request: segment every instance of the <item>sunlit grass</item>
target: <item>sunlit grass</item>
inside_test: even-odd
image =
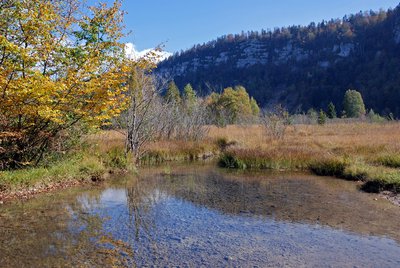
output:
[[[55,163],[48,167],[39,167],[17,170],[0,172],[0,184],[3,190],[16,190],[19,188],[39,186],[45,186],[54,183],[72,180],[83,180],[97,177],[101,177],[104,172],[106,172],[107,168],[101,160],[97,156],[86,154],[80,154]]]
[[[220,166],[242,169],[300,170],[312,172],[319,175],[334,176],[350,180],[360,180],[365,182],[365,189],[370,191],[383,190],[400,191],[400,123],[377,124],[363,123],[336,123],[322,126],[316,125],[297,125],[289,126],[282,140],[275,140],[270,138],[262,127],[258,125],[244,126],[229,126],[222,128],[212,126],[208,135],[204,140],[198,141],[163,140],[149,143],[145,147],[145,153],[140,164],[155,164],[171,161],[189,161],[218,156]],[[0,172],[0,189],[6,189],[31,186],[40,183],[50,183],[74,178],[78,179],[96,176],[110,169],[126,169],[130,164],[124,153],[124,135],[119,131],[101,131],[86,138],[86,142],[89,146],[62,160],[46,167],[41,167],[22,170]]]
[[[231,126],[224,128],[211,128],[210,138],[219,137],[224,137],[229,140],[234,141],[236,145],[228,148],[220,158],[219,165],[226,167],[243,169],[243,168],[289,170],[308,170],[318,175],[333,176],[350,180],[360,180],[365,182],[364,190],[373,191],[388,190],[400,193],[400,123],[379,124],[361,123],[352,123],[350,124],[329,124],[324,126],[314,125],[300,125],[290,126],[282,140],[273,140],[268,137],[261,126],[251,126],[247,127]]]

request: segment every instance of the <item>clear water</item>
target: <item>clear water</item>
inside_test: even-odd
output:
[[[0,206],[0,267],[64,267],[68,266],[91,267],[127,266],[236,267],[400,267],[400,208],[374,195],[358,192],[356,183],[301,174],[290,174],[259,172],[231,172],[208,166],[182,166],[143,170],[138,178],[118,178],[111,184],[93,188],[75,189],[40,196],[29,201]]]

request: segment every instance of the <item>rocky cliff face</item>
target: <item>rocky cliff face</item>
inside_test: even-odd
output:
[[[324,108],[331,100],[340,108],[344,92],[349,88],[356,88],[362,92],[368,106],[376,111],[400,113],[400,14],[399,8],[385,12],[360,13],[340,20],[333,20],[303,27],[293,27],[277,29],[273,31],[252,32],[238,35],[228,35],[203,45],[198,45],[187,51],[173,56],[159,65],[157,72],[163,76],[173,78],[181,88],[187,83],[192,83],[197,90],[204,94],[214,91],[218,91],[225,87],[239,84],[244,85],[262,106],[282,103],[292,110],[304,110],[311,107]],[[397,100],[397,105],[393,100]]]
[[[318,52],[313,50],[303,48],[289,40],[282,48],[276,48],[271,52],[265,43],[259,40],[247,40],[238,44],[234,49],[230,48],[217,54],[210,53],[210,55],[204,56],[196,56],[173,65],[161,66],[159,72],[174,77],[184,75],[189,72],[195,72],[199,69],[208,69],[218,67],[231,62],[236,69],[243,69],[258,65],[265,65],[269,64],[280,65],[290,62],[305,62]],[[321,67],[326,68],[335,63],[336,60],[349,57],[355,50],[355,44],[350,42],[344,43],[342,42],[323,49],[323,50],[333,62],[323,58],[320,59],[318,65]],[[395,33],[395,41],[400,44],[400,27],[399,31]]]

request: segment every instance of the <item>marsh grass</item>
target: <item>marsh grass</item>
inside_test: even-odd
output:
[[[191,161],[209,158],[210,157],[218,153],[218,147],[213,138],[209,138],[199,141],[169,140],[163,140],[151,142],[145,146],[144,151],[145,152],[141,159],[140,163],[144,165],[158,164],[173,161]],[[123,154],[125,138],[121,131],[110,130],[101,132],[95,135],[88,136],[88,142],[97,146],[99,152],[103,154],[108,152],[115,151],[113,154]]]
[[[217,153],[217,145],[211,141],[208,140],[204,141],[184,141],[172,140],[170,141],[158,141],[148,145],[146,148],[146,152],[141,160],[141,164],[158,164],[166,162],[175,161],[185,162],[186,161],[193,161],[211,158],[213,156]]]
[[[308,166],[311,171],[317,175],[324,176],[329,176],[344,177],[345,172],[347,165],[347,164],[344,160],[336,158],[330,158],[332,159],[314,160]]]
[[[278,140],[272,139],[266,135],[263,127],[259,125],[250,125],[246,126],[232,125],[222,128],[211,126],[208,136],[204,139],[196,142],[175,140],[157,141],[148,144],[145,149],[146,153],[142,159],[141,164],[156,164],[172,161],[191,161],[219,156],[218,164],[223,167],[239,169],[263,169],[297,171],[310,171],[319,175],[332,176],[349,180],[364,181],[363,190],[374,192],[384,190],[400,192],[400,123],[362,123],[358,122],[344,123],[339,122],[322,125],[294,125],[288,126],[283,138]],[[52,165],[24,170],[0,172],[0,190],[32,185],[74,178],[89,178],[111,169],[128,169],[132,170],[129,158],[125,158],[124,149],[124,136],[121,132],[111,130],[88,136],[85,142],[90,145],[77,151],[70,156]]]
[[[399,153],[395,153],[393,154],[389,154],[382,156],[381,156],[376,159],[376,163],[385,166],[395,168],[400,168],[400,155]]]
[[[349,180],[362,181],[368,186],[365,190],[388,189],[399,192],[400,178],[400,123],[395,122],[383,123],[353,122],[338,121],[324,125],[292,125],[288,126],[282,139],[273,139],[265,134],[265,129],[260,125],[229,125],[223,128],[211,126],[208,136],[200,142],[179,141],[175,140],[153,142],[146,147],[147,152],[142,160],[142,164],[156,164],[171,161],[187,161],[201,159],[213,155],[219,155],[218,164],[222,167],[241,169],[263,169],[297,171],[310,171],[316,174],[326,176],[332,176]],[[123,148],[123,135],[115,131],[107,131],[94,138],[92,142],[98,144],[100,151],[110,151],[112,147]]]
[[[400,193],[400,123],[385,123],[385,124],[352,122],[352,123],[333,123],[322,126],[316,125],[299,125],[289,126],[283,140],[272,140],[263,134],[263,129],[259,126],[242,127],[238,126],[229,126],[223,129],[211,128],[210,137],[225,137],[231,140],[236,140],[237,144],[232,148],[230,148],[220,156],[219,165],[223,167],[243,169],[257,169],[298,170],[310,171],[318,175],[327,176],[332,176],[344,179],[364,182],[362,189],[375,192],[386,190]]]

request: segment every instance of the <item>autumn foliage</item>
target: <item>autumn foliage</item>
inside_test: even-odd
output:
[[[0,169],[16,167],[37,162],[56,135],[78,124],[96,126],[119,113],[124,101],[124,78],[123,45],[118,41],[122,36],[122,14],[119,0],[109,6],[102,4],[90,7],[84,6],[79,0],[4,0],[0,4]]]

